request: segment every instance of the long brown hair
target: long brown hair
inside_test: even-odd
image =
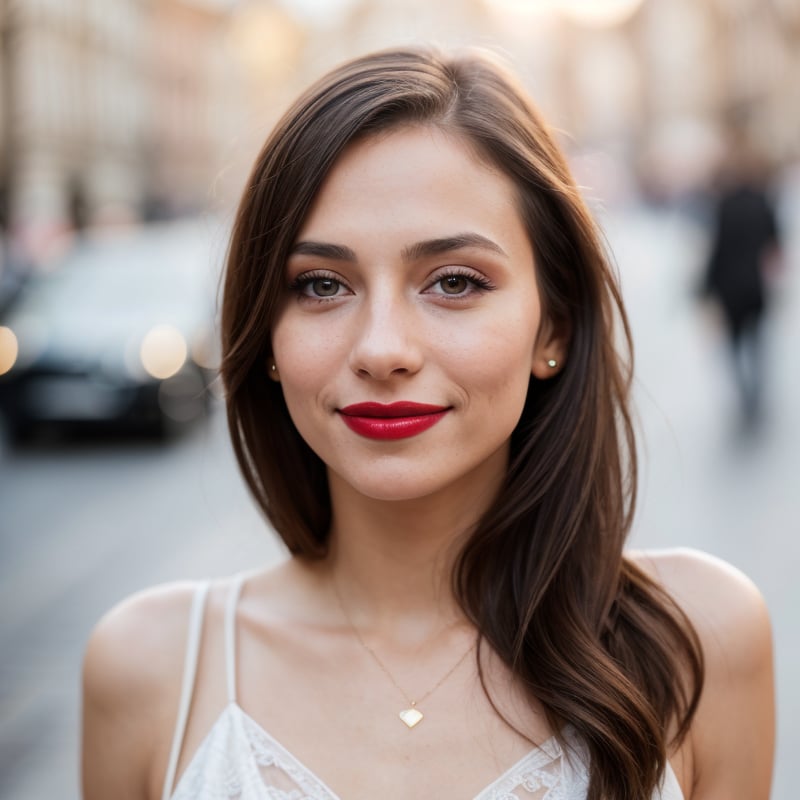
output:
[[[517,188],[519,210],[534,249],[543,310],[552,324],[569,334],[569,352],[562,373],[547,382],[531,377],[525,409],[512,437],[510,468],[503,488],[462,549],[452,579],[457,598],[484,638],[544,708],[555,731],[568,721],[587,745],[591,759],[590,800],[640,800],[651,795],[665,767],[668,748],[685,736],[699,698],[703,675],[701,649],[690,623],[667,595],[623,554],[636,494],[636,456],[628,402],[632,368],[613,346],[616,326],[629,354],[630,335],[618,288],[595,226],[553,137],[516,81],[490,58],[473,52],[451,56],[432,51],[411,49],[373,54],[338,67],[303,94],[282,118],[262,149],[246,187],[235,222],[228,259],[222,317],[223,365],[229,426],[238,461],[254,497],[292,552],[308,557],[324,557],[331,513],[325,466],[301,438],[290,419],[280,388],[266,377],[271,329],[285,290],[285,265],[291,247],[318,189],[339,155],[353,141],[405,123],[435,125],[469,142],[479,156],[512,178]],[[676,742],[667,739],[670,728],[677,731]]]

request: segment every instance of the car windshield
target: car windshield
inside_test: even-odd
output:
[[[82,242],[50,273],[33,278],[26,287],[16,309],[18,313],[29,314],[50,319],[78,312],[92,314],[112,314],[119,309],[143,309],[177,304],[183,306],[212,305],[218,272],[214,266],[208,240],[194,235],[187,229],[166,235],[142,232],[123,237]]]

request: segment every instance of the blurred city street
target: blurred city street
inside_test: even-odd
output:
[[[487,48],[510,62],[556,133],[609,241],[619,272],[634,339],[640,479],[632,548],[692,547],[714,554],[749,574],[765,595],[774,623],[779,737],[772,800],[797,800],[794,760],[800,749],[800,149],[800,4],[795,0],[439,0],[113,0],[0,2],[0,800],[75,800],[79,797],[80,673],[84,645],[97,619],[124,596],[155,583],[224,575],[283,557],[283,548],[256,511],[237,471],[218,398],[204,418],[205,389],[218,364],[217,281],[236,204],[267,133],[293,98],[334,63],[384,47],[426,43]],[[711,203],[748,163],[760,189],[778,189],[784,241],[782,267],[770,272],[771,296],[757,368],[764,406],[757,425],[744,426],[721,311],[699,297],[710,249]],[[12,447],[11,436],[66,417],[71,422],[114,418],[149,436],[45,437]]]
[[[78,797],[79,676],[82,648],[92,625],[107,608],[128,593],[160,581],[220,575],[279,557],[282,551],[254,511],[234,467],[221,408],[216,408],[208,425],[198,424],[170,444],[124,440],[77,442],[41,441],[4,453],[0,462],[0,608],[0,797],[10,800],[73,800]],[[780,299],[770,324],[767,416],[758,434],[740,435],[725,360],[725,344],[710,313],[696,305],[694,289],[705,243],[699,229],[676,211],[660,214],[638,207],[606,215],[603,221],[619,266],[637,348],[637,400],[643,436],[641,501],[633,541],[636,547],[694,546],[724,558],[750,575],[765,593],[774,621],[778,686],[779,738],[774,800],[792,800],[797,795],[792,776],[793,755],[800,747],[800,629],[799,534],[800,374],[796,354],[800,346],[800,229],[791,229]]]

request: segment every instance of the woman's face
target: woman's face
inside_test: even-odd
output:
[[[352,144],[338,160],[323,185],[299,233],[286,270],[286,297],[271,334],[278,377],[292,418],[302,437],[327,465],[333,485],[344,485],[371,498],[393,500],[419,498],[443,491],[472,493],[498,484],[507,467],[509,438],[521,415],[531,372],[543,378],[555,373],[546,360],[561,357],[560,344],[540,328],[542,318],[532,247],[516,208],[514,185],[505,175],[481,162],[465,144],[433,127],[406,127]]]

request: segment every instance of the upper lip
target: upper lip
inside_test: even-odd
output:
[[[434,414],[448,410],[447,406],[436,405],[406,401],[399,401],[388,404],[372,402],[355,403],[339,409],[340,413],[350,416],[389,418],[407,417]]]

